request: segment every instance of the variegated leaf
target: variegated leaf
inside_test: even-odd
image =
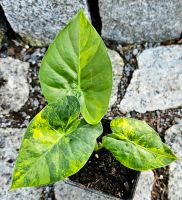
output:
[[[75,173],[83,167],[92,153],[95,145],[96,139],[102,132],[102,126],[99,124],[93,126],[88,124],[83,120],[79,120],[80,108],[78,100],[74,97],[69,96],[48,105],[33,119],[28,127],[23,139],[20,151],[17,159],[13,176],[12,189],[21,187],[36,186],[52,183],[63,179]]]
[[[162,167],[167,165],[177,159],[176,157],[167,145],[162,142],[158,134],[148,125],[142,121],[130,118],[119,118],[112,120],[111,125],[112,133],[103,138],[103,143],[104,147],[112,152],[116,159],[120,162],[125,166],[129,168],[141,171]]]

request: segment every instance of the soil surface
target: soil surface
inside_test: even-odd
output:
[[[124,199],[128,199],[132,197],[138,178],[139,174],[139,172],[129,169],[122,165],[114,158],[110,152],[104,149],[101,149],[101,150],[94,152],[87,163],[86,164],[79,172],[74,175],[70,177],[69,177],[72,181],[82,183],[86,188],[90,188],[94,189],[99,190],[107,194],[120,198]],[[103,119],[102,123],[104,128],[104,133],[111,133],[111,131],[109,127],[109,121]],[[99,137],[98,142],[102,141]]]

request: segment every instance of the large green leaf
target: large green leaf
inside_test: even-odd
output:
[[[169,164],[173,161],[177,159],[173,153],[161,140],[158,134],[148,125],[145,122],[134,119],[128,118],[117,118],[112,121],[111,124],[112,133],[103,138],[103,144],[106,149],[110,150],[118,161],[122,163],[126,167],[141,171],[157,168],[165,166]]]
[[[78,117],[80,112],[78,100],[74,97],[66,97],[61,100],[59,100],[55,103],[50,104],[43,109],[31,122],[24,136],[18,158],[17,159],[13,176],[12,189],[21,187],[36,186],[52,183],[70,176],[75,173],[83,167],[93,152],[97,137],[99,137],[102,132],[102,128],[101,124],[93,125],[89,125],[83,120],[79,120]]]
[[[80,97],[81,113],[86,121],[91,124],[97,124],[101,119],[107,110],[112,87],[112,69],[110,60],[108,56],[106,48],[102,40],[94,28],[86,18],[82,10],[77,13],[69,23],[57,36],[49,47],[42,61],[39,76],[43,93],[48,102],[52,102],[64,95],[76,95]]]

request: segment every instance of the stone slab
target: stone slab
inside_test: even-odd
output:
[[[182,30],[182,4],[181,0],[118,0],[99,0],[99,4],[100,12],[102,23],[102,36],[107,39],[114,40],[118,42],[127,43],[134,43],[146,41],[153,42],[159,42],[167,40],[175,39],[180,37]]]
[[[3,114],[7,114],[11,111],[19,111],[28,99],[29,95],[29,86],[27,80],[28,75],[29,63],[20,61],[20,60],[9,57],[5,58],[0,58],[0,113]]]
[[[154,179],[154,175],[152,171],[144,171],[146,172],[141,172],[137,186],[133,200],[151,200],[151,193]]]
[[[119,54],[119,53],[113,50],[108,49],[109,56],[111,60],[112,65],[113,81],[112,92],[109,105],[109,111],[113,105],[117,102],[118,88],[120,82],[122,77],[123,71],[124,62],[122,58]]]
[[[19,0],[13,1],[15,0],[0,0],[0,3],[2,6],[8,21],[15,32],[21,35],[24,40],[34,46],[45,46],[49,44],[59,31],[61,29],[65,26],[68,22],[76,13],[80,8],[84,9],[87,16],[89,16],[87,4],[86,0],[35,0],[31,0],[25,1]]]
[[[22,135],[25,131],[25,129],[9,128],[0,128],[0,187],[0,199],[3,200],[26,200],[24,199],[32,200],[36,200],[40,199],[42,191],[42,189],[30,188],[17,189],[13,191],[9,192],[9,188],[11,184],[11,177],[13,170],[13,169],[20,145]]]
[[[180,159],[176,161],[171,164],[170,163],[169,173],[168,192],[168,198],[171,200],[182,200],[182,124],[178,124],[174,125],[166,131],[165,136],[165,140],[166,142],[176,154],[179,158]]]
[[[177,107],[182,106],[182,46],[178,45],[174,45],[170,46],[163,46],[155,48],[148,49],[143,51],[137,58],[138,64],[138,69],[134,71],[133,76],[130,83],[128,87],[125,95],[120,104],[120,111],[124,113],[132,111],[136,111],[141,113],[145,113],[146,111],[163,110]]]
[[[60,182],[59,182],[54,185],[54,189],[55,195],[56,200],[107,200],[118,200],[118,198],[113,198],[107,195],[105,195],[102,193],[96,193],[91,190],[80,188],[76,186],[73,182],[69,181],[62,181]]]

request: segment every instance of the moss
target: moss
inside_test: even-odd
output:
[[[4,32],[0,31],[0,46],[3,40],[5,35]]]
[[[21,36],[23,41],[27,44],[31,44],[29,45],[39,47],[43,47],[47,46],[47,43],[44,41],[40,39],[34,38],[30,36],[24,34],[20,34],[20,36]]]

